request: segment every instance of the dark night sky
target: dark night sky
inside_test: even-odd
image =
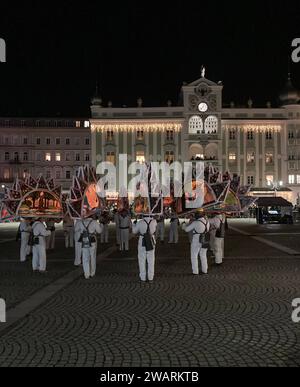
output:
[[[99,79],[101,94],[105,102],[112,100],[115,106],[136,105],[136,99],[142,95],[145,106],[165,105],[169,98],[176,103],[182,82],[199,79],[201,64],[206,64],[208,79],[224,81],[224,104],[234,100],[244,105],[251,95],[255,106],[265,106],[267,99],[276,102],[276,98],[286,79],[292,39],[300,36],[300,1],[205,1],[178,0],[142,1],[85,1],[80,5],[72,1],[60,1],[56,7],[53,2],[35,1],[23,1],[21,5],[13,6],[14,2],[0,1],[0,37],[5,39],[7,44],[7,64],[0,64],[0,115],[39,116],[89,116],[89,102],[95,88],[96,80]],[[295,84],[300,88],[300,63],[291,66]]]

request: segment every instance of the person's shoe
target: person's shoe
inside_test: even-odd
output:
[[[198,274],[200,273],[194,273],[191,275],[196,276],[200,275]]]

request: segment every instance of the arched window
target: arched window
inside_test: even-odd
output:
[[[205,121],[205,133],[217,133],[218,129],[218,118],[214,116],[209,116]]]
[[[202,117],[196,116],[192,116],[189,121],[189,133],[192,134],[199,134],[203,132],[203,122],[201,118]]]

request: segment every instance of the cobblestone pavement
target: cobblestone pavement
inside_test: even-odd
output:
[[[156,277],[154,284],[142,284],[138,281],[135,242],[131,242],[132,248],[130,253],[121,256],[115,253],[99,261],[97,276],[93,280],[87,281],[80,277],[12,326],[0,333],[0,366],[129,366],[300,366],[300,326],[291,322],[292,300],[300,297],[300,282],[299,257],[286,254],[262,243],[254,241],[231,231],[227,237],[226,252],[227,259],[222,267],[215,267],[210,259],[209,276],[192,276],[189,259],[189,247],[186,236],[181,236],[180,245],[158,245],[157,252]],[[53,270],[62,265],[54,261]]]

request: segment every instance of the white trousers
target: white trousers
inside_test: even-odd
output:
[[[34,271],[38,270],[41,271],[46,271],[46,247],[44,243],[43,244],[35,245],[33,247],[33,251],[32,266]]]
[[[215,260],[216,264],[220,264],[223,262],[224,256],[224,238],[215,238],[214,242],[214,246]]]
[[[145,247],[142,246],[142,242],[143,238],[140,238],[138,249],[138,257],[139,265],[140,277],[141,281],[146,281],[148,275],[148,280],[151,281],[154,279],[155,269],[155,250],[148,252],[146,251]]]
[[[72,227],[67,227],[65,230],[65,247],[68,248],[70,247],[71,249],[74,245],[74,228]]]
[[[169,243],[173,243],[177,244],[178,242],[178,226],[177,222],[172,222],[170,226],[169,239]]]
[[[164,241],[165,230],[165,226],[164,222],[158,222],[156,232],[156,238],[159,239],[161,240],[159,241]]]
[[[202,244],[198,242],[193,242],[191,245],[191,258],[192,268],[193,274],[199,274],[199,256],[200,254],[201,268],[202,273],[207,274],[208,270],[207,255],[207,249],[202,249]]]
[[[128,251],[129,249],[129,229],[120,229],[120,251]]]
[[[109,231],[108,224],[103,224],[103,231],[102,231],[100,239],[101,243],[108,243],[109,237]]]
[[[46,238],[46,246],[47,250],[49,249],[53,249],[52,250],[55,248],[55,231],[51,231],[51,235],[47,237]]]
[[[91,278],[89,277],[94,277],[96,273],[96,250],[97,245],[93,244],[91,247],[87,248],[82,248],[82,257],[84,274],[86,279]]]
[[[20,256],[20,261],[25,263],[27,255],[29,255],[30,251],[30,246],[28,246],[29,238],[29,233],[22,232],[21,237]]]

